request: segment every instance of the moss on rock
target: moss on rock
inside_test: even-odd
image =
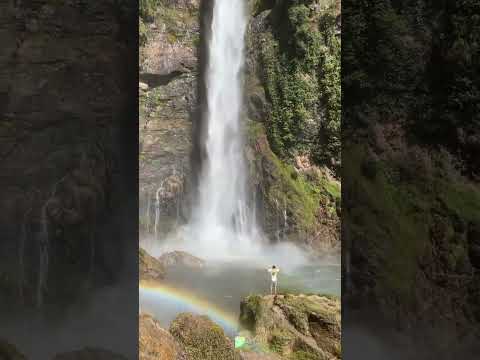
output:
[[[189,359],[192,360],[239,360],[239,355],[234,351],[233,343],[225,334],[222,328],[213,322],[206,316],[200,316],[187,313],[182,313],[175,318],[170,327],[170,332],[176,340],[180,342],[184,346]]]
[[[294,295],[262,296],[252,295],[243,301],[241,307],[241,319],[248,319],[253,338],[258,344],[263,344],[286,359],[341,359],[341,351],[340,302],[338,298],[326,297],[318,295]]]
[[[247,131],[249,147],[247,151],[247,157],[249,161],[250,176],[256,188],[260,188],[265,204],[265,228],[272,236],[278,229],[278,224],[280,220],[286,228],[282,229],[286,237],[297,242],[301,239],[305,240],[316,235],[323,221],[329,218],[335,222],[339,221],[340,200],[341,196],[340,183],[333,178],[328,176],[318,168],[312,167],[306,170],[296,168],[292,165],[281,160],[270,148],[265,129],[262,124],[255,122],[250,122]]]

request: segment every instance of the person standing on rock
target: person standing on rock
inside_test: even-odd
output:
[[[271,295],[277,295],[277,284],[278,280],[277,279],[277,275],[279,272],[280,271],[279,268],[274,265],[270,268],[266,270],[271,274],[271,285],[270,287]]]

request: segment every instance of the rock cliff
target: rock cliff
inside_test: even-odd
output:
[[[317,295],[294,295],[262,296],[253,295],[242,301],[240,319],[244,326],[252,332],[253,341],[259,344],[266,345],[268,349],[287,359],[322,359],[328,360],[341,358],[341,338],[340,303],[339,299]]]
[[[161,224],[157,223],[157,231],[168,232],[174,224],[181,222],[185,215],[183,195],[191,174],[190,167],[190,156],[192,149],[192,121],[191,117],[197,106],[196,85],[198,74],[198,48],[200,34],[199,15],[199,1],[171,1],[158,3],[147,16],[141,17],[140,26],[141,45],[139,54],[140,72],[139,94],[140,98],[140,117],[139,122],[140,144],[139,174],[140,182],[140,220],[142,232],[155,234],[155,212],[158,208],[162,215],[160,218]]]
[[[335,1],[312,1],[303,2],[287,1],[253,1],[249,3],[251,14],[247,35],[246,73],[245,88],[248,137],[247,158],[250,165],[251,190],[256,191],[263,227],[273,241],[290,240],[316,251],[338,249],[340,244],[341,190],[340,174],[337,170],[340,159],[339,133],[340,125],[340,80],[339,24],[340,12],[339,3]]]

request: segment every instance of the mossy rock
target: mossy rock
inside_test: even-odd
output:
[[[338,297],[327,297],[319,295],[292,295],[267,296],[252,295],[242,301],[240,318],[246,320],[255,342],[266,345],[269,349],[287,359],[341,359],[341,348],[340,301]]]
[[[180,342],[184,347],[190,360],[239,360],[239,354],[235,351],[233,343],[225,334],[222,328],[205,316],[194,315],[189,313],[182,313],[175,318],[170,327],[170,332],[176,340]]]
[[[278,228],[279,221],[283,223],[286,217],[286,227],[281,229],[290,241],[304,241],[310,236],[317,233],[322,220],[331,220],[332,233],[338,234],[339,217],[341,213],[341,189],[340,182],[336,180],[317,167],[313,166],[308,170],[303,172],[299,171],[291,164],[281,159],[271,150],[264,125],[258,122],[250,121],[247,128],[247,136],[249,147],[247,151],[247,157],[249,166],[250,176],[257,189],[261,189],[265,207],[265,221],[264,228],[268,234],[272,235]]]

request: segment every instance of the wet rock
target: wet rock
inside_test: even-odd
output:
[[[183,185],[190,177],[190,162],[192,125],[191,114],[195,111],[197,80],[197,45],[199,37],[199,0],[173,0],[162,2],[159,6],[146,34],[146,42],[140,47],[140,81],[148,85],[148,90],[140,91],[140,117],[139,121],[140,147],[139,175],[140,181],[140,208],[145,210],[141,217],[141,232],[149,234],[156,233],[153,225],[155,196],[165,179],[176,176],[182,183],[181,192],[185,191]],[[162,225],[160,231],[167,232],[172,229],[171,222],[176,223],[184,212],[184,197],[180,195],[161,202],[160,207]]]
[[[239,360],[239,355],[234,349],[233,343],[225,334],[222,328],[209,319],[207,316],[200,316],[187,313],[182,313],[173,321],[170,327],[170,332],[176,340],[180,342],[185,348],[189,360]]]
[[[284,358],[289,356],[296,357],[302,356],[314,359],[341,359],[341,347],[340,302],[338,298],[315,295],[297,295],[259,296],[254,295],[247,298],[241,303],[241,313],[240,318],[243,324],[252,331],[254,341],[260,344],[264,344]]]
[[[205,261],[186,252],[182,251],[175,251],[163,254],[158,258],[159,263],[160,263],[166,268],[173,266],[179,266],[193,268],[203,268],[205,265]]]
[[[140,280],[160,280],[164,278],[165,274],[165,269],[162,263],[153,257],[148,254],[145,250],[139,248],[139,272]]]
[[[165,360],[187,360],[186,354],[181,346],[168,331],[164,330],[156,320],[151,316],[147,314],[140,314],[139,319],[139,360],[156,360],[160,359]]]

